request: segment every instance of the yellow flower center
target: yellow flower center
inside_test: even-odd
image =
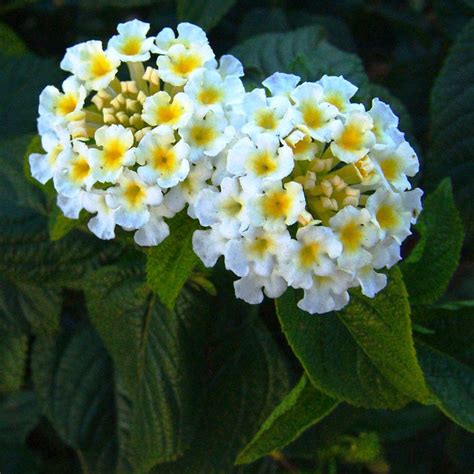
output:
[[[59,98],[56,106],[56,110],[59,115],[64,116],[74,111],[77,105],[78,101],[76,95],[72,93],[69,93],[64,95]]]
[[[159,147],[154,150],[153,155],[153,167],[163,173],[168,174],[173,172],[176,168],[177,161],[175,151],[171,148]]]
[[[211,105],[216,103],[220,100],[222,96],[222,92],[218,89],[214,87],[208,87],[210,88],[205,88],[200,91],[198,95],[198,101],[206,105]]]
[[[386,159],[381,162],[380,165],[382,171],[385,177],[388,181],[392,181],[396,179],[399,173],[399,167],[397,158],[394,156]]]
[[[343,111],[345,108],[345,103],[344,99],[339,93],[333,92],[334,93],[329,93],[326,95],[324,100],[332,105],[334,105],[339,111]]]
[[[337,141],[339,145],[347,150],[356,150],[362,147],[363,141],[363,134],[359,127],[354,124],[349,124],[344,130],[341,136]]]
[[[232,198],[229,198],[229,199],[223,202],[222,206],[221,206],[223,211],[229,216],[233,217],[237,215],[238,215],[242,208],[242,203]]]
[[[273,111],[269,109],[263,109],[257,113],[256,124],[260,127],[268,130],[272,130],[276,129],[277,125],[277,121]]]
[[[128,204],[132,207],[137,207],[141,204],[145,197],[145,192],[143,188],[138,184],[133,182],[128,184],[124,192],[124,197]]]
[[[360,247],[363,237],[363,231],[360,225],[355,221],[350,221],[344,225],[340,231],[339,234],[340,239],[346,251],[352,252],[356,250]]]
[[[159,123],[166,124],[164,123],[171,124],[176,123],[179,119],[182,113],[182,109],[179,105],[174,103],[169,104],[158,107],[156,112],[157,118]]]
[[[264,256],[266,252],[268,252],[272,246],[272,241],[266,238],[262,237],[257,237],[255,240],[248,245],[248,250],[252,253],[258,255],[260,258]]]
[[[316,242],[312,242],[304,245],[300,250],[299,254],[300,262],[303,267],[309,267],[316,263],[318,259],[320,252],[320,244]]]
[[[252,157],[251,166],[252,169],[256,175],[261,177],[266,176],[274,172],[277,168],[277,163],[275,158],[268,151],[254,153],[256,154]]]
[[[376,218],[379,224],[382,229],[391,229],[396,227],[398,222],[398,216],[394,208],[388,205],[383,205],[379,207],[376,213]]]
[[[265,215],[270,217],[274,219],[282,218],[286,218],[290,209],[291,203],[291,199],[289,194],[282,190],[270,192],[263,196],[263,211]]]
[[[216,131],[210,126],[204,124],[200,125],[194,125],[191,130],[190,135],[195,144],[201,147],[206,146],[216,138]]]
[[[323,125],[323,117],[321,112],[319,108],[313,104],[308,103],[303,105],[302,110],[303,119],[306,125],[310,128],[316,129]]]
[[[180,75],[188,75],[196,69],[202,66],[202,62],[201,58],[197,55],[190,52],[186,53],[183,53],[174,60],[173,64],[173,68],[174,72]]]
[[[103,157],[103,163],[105,168],[111,169],[115,169],[121,166],[122,162],[123,155],[125,154],[126,149],[123,144],[119,139],[112,139],[104,146]]]
[[[71,169],[71,177],[73,181],[80,182],[84,181],[85,178],[87,178],[91,171],[91,169],[86,159],[82,155],[73,162]]]
[[[92,57],[91,64],[91,72],[94,77],[101,77],[111,72],[112,70],[112,66],[109,60],[104,52],[99,52]]]
[[[137,54],[140,52],[141,48],[141,42],[140,38],[132,37],[127,39],[121,48],[123,54],[132,56]]]

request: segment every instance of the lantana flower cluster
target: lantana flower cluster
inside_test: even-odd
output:
[[[261,87],[245,93],[242,64],[233,56],[223,56],[218,63],[202,29],[184,22],[174,32],[167,27],[155,37],[147,37],[149,25],[136,20],[118,26],[118,34],[110,40],[105,51],[99,41],[91,41],[69,48],[60,66],[73,74],[63,84],[63,92],[49,86],[41,93],[38,125],[46,155],[32,154],[30,160],[32,174],[43,183],[52,178],[58,194],[58,204],[67,217],[77,218],[82,208],[95,215],[87,225],[100,238],[113,238],[115,225],[134,232],[135,241],[141,245],[157,245],[170,233],[165,220],[184,209],[204,227],[193,234],[193,249],[207,267],[213,267],[221,256],[227,269],[239,277],[234,285],[236,296],[252,304],[260,303],[265,295],[276,299],[289,287],[304,290],[298,306],[309,313],[324,313],[344,307],[349,302],[349,288],[360,287],[363,294],[371,298],[388,283],[384,270],[400,260],[400,246],[421,211],[421,189],[412,190],[408,178],[419,172],[417,155],[398,128],[398,119],[387,104],[375,98],[367,111],[363,105],[352,101],[358,89],[341,76],[323,76],[318,82],[303,82],[294,74],[276,73],[264,80]],[[130,78],[118,80],[118,68],[126,62]]]

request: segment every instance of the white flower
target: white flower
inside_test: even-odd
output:
[[[280,182],[269,182],[263,186],[263,193],[256,196],[249,202],[249,214],[251,223],[256,226],[262,226],[271,231],[276,231],[290,225],[294,224],[297,220],[300,214],[304,212],[305,208],[305,199],[302,186],[298,183],[294,182],[287,182],[283,188]]]
[[[279,97],[267,98],[264,89],[256,89],[246,94],[242,106],[246,116],[246,122],[241,131],[255,139],[259,134],[267,132],[282,137],[286,136],[290,132],[293,127],[290,119],[288,115],[290,104],[289,100],[283,97]]]
[[[258,304],[262,302],[264,297],[264,294],[271,298],[277,298],[283,294],[287,287],[285,280],[280,276],[276,274],[272,274],[267,277],[263,277],[251,271],[248,275],[234,282],[234,286],[236,297],[242,299],[250,304]]]
[[[137,244],[141,246],[154,246],[159,244],[166,238],[167,238],[170,232],[168,224],[164,221],[163,217],[172,217],[176,215],[162,204],[158,206],[150,208],[150,220],[134,233],[134,239]]]
[[[150,214],[148,206],[158,206],[162,201],[163,197],[159,186],[149,186],[141,180],[137,173],[129,170],[125,170],[118,180],[118,185],[107,190],[106,201],[107,205],[116,211],[115,217],[116,223],[126,229],[138,229],[147,223],[150,218]]]
[[[419,213],[421,209],[421,198],[422,192],[418,189],[410,193],[397,194],[388,189],[380,188],[368,198],[366,205],[366,209],[371,213],[372,219],[379,229],[382,240],[388,235],[392,236],[400,244],[407,236],[411,234],[410,227],[411,223],[416,222],[416,217]],[[405,194],[409,196],[404,199]]]
[[[118,35],[113,36],[108,43],[108,49],[114,51],[119,59],[125,62],[136,62],[147,61],[150,57],[150,51],[154,43],[154,37],[146,38],[150,25],[136,19],[124,23],[122,23],[117,26]]]
[[[98,90],[106,88],[115,77],[120,61],[115,52],[111,50],[103,51],[101,41],[92,40],[68,48],[65,56],[61,62],[60,67],[64,70],[68,71],[75,75],[79,79],[85,83],[86,88],[94,90]]]
[[[97,146],[101,147],[101,149],[90,149],[89,151],[91,164],[93,165],[95,178],[101,182],[116,182],[125,167],[135,164],[135,156],[132,147],[134,143],[134,138],[131,130],[120,125],[111,125],[99,128],[95,133],[95,141]]]
[[[153,126],[165,125],[173,127],[175,129],[185,126],[189,121],[193,112],[193,104],[189,97],[183,93],[178,93],[172,98],[166,91],[160,91],[155,94],[146,98],[143,107],[142,117],[144,121]]]
[[[59,129],[55,132],[50,132],[42,135],[41,139],[42,147],[47,154],[32,153],[29,157],[30,170],[33,177],[42,184],[44,184],[54,176],[58,169],[58,157],[63,151],[69,149],[71,146],[69,133],[63,129]]]
[[[350,99],[354,96],[357,91],[357,87],[345,79],[341,76],[330,76],[324,75],[316,84],[320,85],[323,90],[322,100],[336,107],[340,113],[346,113],[352,110],[363,110],[363,106],[359,104],[350,103]]]
[[[283,255],[290,249],[292,240],[289,233],[285,229],[281,232],[269,232],[261,228],[250,227],[242,233],[243,238],[231,240],[227,245],[224,253],[226,268],[230,269],[238,276],[243,277],[249,274],[252,269],[255,274],[262,276],[270,276],[278,263],[278,256]]]
[[[141,141],[135,152],[136,156],[136,161],[141,165],[137,171],[139,176],[148,184],[157,184],[163,188],[170,188],[174,186],[185,179],[189,171],[189,163],[187,159],[190,148],[182,139],[175,143],[176,139],[172,129],[170,128],[158,128],[153,131],[148,133]]]
[[[89,151],[86,145],[79,141],[73,141],[73,149],[68,149],[61,153],[59,157],[58,170],[54,176],[54,184],[57,191],[61,194],[67,197],[72,198],[78,195],[81,189],[89,190],[96,181],[93,174],[89,156]]]
[[[296,304],[299,308],[311,314],[323,314],[332,311],[336,311],[342,309],[349,301],[349,294],[347,289],[353,286],[353,279],[348,273],[338,270],[333,273],[325,276],[313,275],[313,283],[311,287],[304,290],[304,297]]]
[[[224,78],[216,71],[204,69],[192,75],[184,88],[184,92],[190,97],[194,104],[196,112],[199,116],[204,116],[207,112],[211,110],[218,113],[223,113],[227,106],[239,104],[244,96],[245,92],[242,82],[238,77],[231,75]]]
[[[180,44],[187,48],[193,45],[201,46],[202,45],[208,45],[208,40],[205,32],[198,26],[188,23],[180,23],[177,27],[178,35],[176,38],[174,31],[170,28],[164,28],[156,37],[155,46],[152,51],[161,54],[166,54],[173,45]]]
[[[408,142],[404,141],[396,147],[386,147],[382,149],[374,149],[371,154],[372,159],[376,164],[379,172],[386,182],[393,186],[396,190],[401,191],[412,188],[406,176],[412,177],[419,171],[419,163],[416,153]]]
[[[207,44],[197,45],[193,43],[187,48],[182,44],[176,44],[170,47],[166,55],[158,56],[157,63],[159,75],[161,80],[174,86],[181,86],[185,84],[192,73],[204,67],[214,56],[212,49]]]
[[[78,111],[82,109],[87,93],[84,87],[76,77],[72,76],[64,81],[62,85],[63,93],[53,86],[48,86],[41,92],[39,100],[39,108],[38,110],[40,117],[46,117],[46,121],[57,120],[60,124],[64,124],[71,120]]]
[[[219,61],[219,66],[216,71],[224,78],[231,76],[240,77],[244,76],[244,71],[242,63],[235,57],[231,55],[223,55]]]
[[[339,114],[338,110],[335,106],[323,101],[323,89],[319,84],[305,82],[299,86],[291,93],[291,97],[295,104],[292,109],[292,119],[295,125],[303,130],[316,140],[323,142],[329,142],[340,126],[340,122],[335,117]]]
[[[196,254],[201,260],[206,267],[213,267],[216,263],[219,257],[224,254],[226,245],[230,241],[225,237],[224,237],[219,226],[215,226],[208,230],[196,230],[193,235],[192,241],[193,245],[193,249]]]
[[[190,147],[190,161],[197,162],[205,156],[213,157],[220,153],[230,141],[234,135],[235,131],[232,127],[228,126],[226,121],[223,115],[217,114],[212,112],[208,112],[205,117],[193,116],[187,125],[179,130],[181,136]]]
[[[314,141],[308,133],[300,130],[294,130],[285,139],[286,144],[290,147],[293,153],[293,159],[297,161],[310,161],[320,154],[322,149],[323,145],[318,142]]]
[[[329,275],[335,271],[336,267],[336,263],[335,259],[341,254],[342,246],[330,228],[323,226],[309,225],[299,229],[296,236],[297,240],[293,242],[291,251],[284,257],[285,261],[282,267],[282,273],[288,284],[296,288],[302,288],[309,289],[313,283],[313,275],[318,275],[322,276]]]
[[[376,272],[371,264],[366,266],[358,269],[355,275],[355,278],[361,287],[361,293],[368,297],[372,298],[387,285],[387,277],[385,274]]]
[[[220,193],[210,188],[202,190],[199,194],[194,207],[197,219],[204,226],[212,226],[218,222],[222,224],[221,228],[227,238],[234,238],[238,237],[240,232],[248,228],[249,223],[244,196],[238,178],[224,178],[221,184]]]
[[[81,211],[84,209],[84,203],[85,197],[87,193],[81,190],[77,195],[71,198],[58,193],[56,203],[63,213],[65,217],[72,219],[78,219]]]
[[[331,144],[331,150],[334,155],[342,161],[349,163],[354,162],[364,157],[375,143],[375,137],[371,130],[373,126],[373,122],[371,116],[364,112],[356,112],[349,113],[346,117],[345,123],[341,125],[334,135],[334,140]]]
[[[195,219],[196,216],[194,206],[199,195],[203,190],[211,187],[206,183],[212,177],[212,167],[206,160],[202,160],[195,165],[191,165],[190,170],[185,180],[184,180],[171,189],[165,196],[165,205],[174,212],[176,213],[180,211],[188,204],[188,214]]]
[[[84,208],[89,212],[96,215],[89,220],[88,225],[89,230],[102,240],[109,240],[115,238],[115,227],[116,223],[115,218],[116,209],[109,207],[106,201],[107,192],[104,190],[94,190],[90,192],[84,193]]]
[[[372,99],[372,107],[368,112],[371,116],[373,120],[373,127],[372,131],[374,134],[376,139],[376,143],[375,147],[385,146],[389,145],[390,146],[398,145],[403,139],[403,134],[397,130],[399,121],[398,117],[393,112],[389,105],[386,104],[377,98]]]
[[[352,272],[371,263],[372,255],[368,249],[376,244],[378,236],[377,228],[370,222],[371,216],[369,212],[365,209],[358,209],[352,206],[346,206],[330,219],[329,224],[339,238],[343,248],[341,255],[337,259],[339,267],[346,271]]]
[[[301,78],[293,74],[289,74],[277,72],[266,78],[261,84],[268,89],[273,96],[282,96],[289,99],[292,92],[299,82]]]
[[[290,174],[294,166],[292,150],[285,144],[281,145],[280,140],[273,134],[263,133],[255,137],[254,142],[247,137],[243,138],[230,148],[227,159],[227,169],[232,175],[239,176],[248,176],[255,180],[281,180]]]

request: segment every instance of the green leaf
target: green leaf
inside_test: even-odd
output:
[[[40,412],[36,398],[34,393],[30,391],[22,391],[0,398],[0,445],[7,446],[13,446],[23,444],[30,431],[35,428],[39,420]]]
[[[49,235],[51,240],[55,241],[59,240],[69,233],[83,224],[87,219],[87,217],[91,217],[84,211],[82,211],[78,219],[73,219],[67,218],[57,206],[55,206],[49,215],[48,226]]]
[[[61,292],[55,289],[43,288],[36,286],[17,283],[16,285],[5,279],[0,278],[0,329],[16,334],[31,333],[38,335],[44,335],[51,334],[57,331],[59,326],[59,319],[62,301]]]
[[[445,179],[440,184],[437,189],[424,200],[424,209],[415,228],[420,235],[420,239],[410,256],[402,262],[401,267],[410,298],[411,304],[431,304],[440,298],[444,293],[459,262],[464,235],[462,223],[453,200],[451,184],[450,179]]]
[[[462,211],[468,230],[474,229],[474,202],[472,198],[474,190],[472,176],[474,169],[474,163],[472,152],[474,145],[474,138],[471,125],[474,112],[474,51],[472,47],[474,40],[474,19],[471,19],[458,36],[450,51],[433,87],[431,97],[431,144],[428,164],[425,170],[427,184],[436,183],[447,175],[452,178],[454,194],[459,207]]]
[[[293,351],[303,366],[312,383],[320,390],[335,398],[345,400],[354,405],[369,408],[398,408],[407,403],[407,394],[402,394],[401,389],[420,398],[425,395],[425,388],[420,382],[420,372],[417,368],[409,328],[408,306],[401,279],[396,270],[391,272],[388,288],[368,303],[358,295],[352,295],[352,301],[345,311],[321,316],[313,316],[298,309],[296,291],[289,289],[277,302],[277,313],[284,333]],[[395,310],[388,313],[386,304],[391,304]],[[392,372],[401,369],[401,374]],[[381,341],[390,345],[385,347]]]
[[[2,53],[9,56],[19,56],[24,54],[28,51],[24,43],[17,35],[14,30],[4,23],[0,23],[0,42],[2,45]]]
[[[198,227],[198,223],[189,217],[184,213],[180,213],[169,222],[170,234],[161,244],[150,249],[148,253],[146,269],[147,269],[147,282],[150,287],[158,296],[163,305],[171,311],[180,292],[190,275],[192,271],[199,261],[192,248],[192,236],[194,232]]]
[[[49,84],[57,84],[62,76],[62,73],[57,62],[47,59],[40,58],[31,54],[27,54],[20,56],[7,56],[0,53],[0,69],[2,73],[0,77],[0,90],[2,90],[2,100],[0,104],[0,138],[36,132],[36,120],[39,94],[43,88]]]
[[[199,25],[205,30],[209,30],[216,26],[234,5],[237,0],[177,0],[177,15],[179,20],[193,23]]]
[[[339,318],[345,325],[357,343],[384,376],[388,380],[399,390],[406,395],[423,403],[427,402],[429,398],[429,392],[425,384],[422,372],[417,362],[412,335],[410,316],[410,309],[405,288],[400,270],[396,266],[388,272],[388,286],[374,298],[367,298],[358,291],[351,294],[351,303],[337,314]]]
[[[343,75],[358,86],[362,86],[368,81],[361,61],[356,55],[341,51],[323,39],[324,29],[319,26],[309,26],[283,33],[268,33],[253,37],[236,46],[230,51],[243,62],[247,72],[254,75],[256,80],[260,80],[277,71],[284,72],[293,72],[301,76],[303,80],[316,80],[325,74]]]
[[[469,431],[474,432],[474,369],[461,362],[448,354],[429,345],[419,340],[417,344],[418,357],[428,385],[437,398],[437,405],[443,412],[455,422]]]
[[[203,371],[204,355],[202,347],[198,349],[196,341],[187,326],[199,326],[204,319],[199,311],[199,301],[181,296],[173,312],[167,311],[145,287],[144,277],[138,265],[123,267],[104,267],[89,276],[86,288],[86,300],[92,322],[98,331],[114,361],[125,396],[130,400],[126,419],[129,426],[129,435],[122,449],[136,470],[148,470],[157,463],[171,460],[181,455],[189,444],[194,433],[195,423],[195,404],[200,394],[200,376]],[[204,344],[204,337],[200,343]]]
[[[112,364],[99,338],[90,326],[80,326],[72,333],[63,332],[58,338],[40,338],[35,341],[32,357],[32,374],[34,385],[43,413],[48,417],[63,440],[77,451],[80,458],[87,467],[86,472],[113,472],[115,433],[116,425],[114,403],[114,384]],[[109,467],[101,471],[103,466]]]
[[[27,336],[8,333],[0,335],[0,346],[2,349],[2,356],[0,360],[0,394],[3,392],[11,392],[19,390],[22,385],[26,366],[27,348]]]
[[[252,462],[274,450],[283,448],[295,439],[304,431],[327,415],[338,405],[338,401],[323,394],[312,385],[307,376],[303,375],[299,382],[277,407],[267,419],[258,432],[240,453],[236,461],[238,465]]]
[[[223,303],[227,306],[219,316],[232,321],[235,325],[240,319],[241,327],[228,328],[210,354],[210,367],[212,378],[208,384],[205,397],[202,404],[199,429],[191,446],[181,459],[174,463],[161,465],[151,472],[158,474],[171,474],[194,473],[219,474],[232,472],[233,464],[237,455],[288,390],[288,379],[285,361],[271,336],[262,324],[251,317],[246,306],[234,304],[231,300]],[[243,308],[239,313],[233,314],[239,308]]]

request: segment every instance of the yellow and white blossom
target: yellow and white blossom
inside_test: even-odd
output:
[[[149,184],[157,184],[162,188],[170,188],[174,186],[185,179],[188,174],[190,167],[187,159],[189,155],[190,148],[183,140],[179,140],[176,144],[176,138],[172,129],[168,128],[158,128],[146,135],[141,141],[135,152],[137,163],[141,165],[137,170],[138,174],[143,180]]]
[[[297,86],[301,78],[293,74],[289,74],[278,72],[276,72],[270,76],[263,81],[262,80],[262,85],[269,90],[273,97],[278,96],[282,96],[289,99],[296,86]]]
[[[358,89],[357,87],[345,79],[341,76],[330,76],[324,75],[320,80],[315,83],[321,86],[323,92],[322,97],[322,101],[326,102],[336,107],[341,114],[354,110],[364,110],[363,104],[351,103],[351,99],[356,93]]]
[[[246,176],[255,181],[281,180],[289,175],[294,168],[293,154],[290,147],[285,144],[281,144],[279,139],[274,135],[267,133],[262,133],[256,137],[255,142],[246,137],[242,138],[229,149],[227,157],[227,169],[229,173],[235,176]]]
[[[161,80],[174,86],[183,86],[188,80],[193,73],[204,67],[208,62],[214,58],[214,53],[208,44],[197,45],[193,43],[188,48],[181,44],[175,44],[169,48],[166,55],[158,56],[157,60],[158,72]]]
[[[183,93],[176,94],[173,98],[165,91],[160,91],[146,99],[143,105],[142,119],[148,124],[154,126],[170,126],[175,129],[185,126],[192,117],[194,107],[192,101],[188,95]]]
[[[94,171],[94,175],[97,180],[101,182],[116,182],[120,176],[124,168],[135,163],[135,156],[133,148],[134,140],[132,132],[121,125],[112,125],[102,127],[95,132],[95,143],[99,148],[89,149],[90,158]]]
[[[393,112],[389,105],[374,97],[371,108],[368,112],[371,116],[373,120],[373,127],[372,132],[374,133],[376,141],[375,147],[378,148],[386,146],[392,146],[397,145],[403,141],[403,134],[398,129],[398,125],[399,121],[397,116]]]
[[[107,189],[106,202],[109,207],[116,210],[115,217],[116,223],[126,229],[138,229],[147,223],[150,218],[150,213],[149,206],[157,206],[162,202],[163,198],[160,188],[156,185],[148,185],[140,179],[137,173],[126,169],[119,178],[117,186]]]
[[[147,38],[147,34],[151,25],[135,19],[124,23],[122,23],[117,26],[118,35],[113,36],[108,43],[108,50],[113,50],[121,61],[126,62],[138,62],[147,61],[150,57],[150,51],[154,44],[155,38],[151,37]]]
[[[86,88],[98,91],[107,87],[115,77],[121,61],[113,50],[103,50],[101,41],[92,40],[68,48],[66,54],[61,62],[61,68],[66,71],[70,72],[83,82]]]
[[[340,122],[336,118],[339,112],[335,106],[323,101],[323,97],[324,93],[322,87],[317,84],[305,82],[294,89],[291,93],[291,97],[295,105],[292,109],[292,121],[296,126],[309,134],[312,138],[321,142],[328,142],[332,139],[334,134],[340,127]]]
[[[167,27],[162,30],[156,37],[153,51],[160,54],[167,54],[172,46],[178,44],[182,45],[186,48],[193,46],[197,46],[208,45],[208,40],[205,32],[198,26],[188,23],[180,23],[177,27],[178,35],[176,36],[173,30]]]
[[[338,130],[334,134],[334,140],[331,144],[331,151],[340,160],[347,163],[351,163],[361,159],[368,153],[375,142],[375,137],[372,132],[373,124],[372,118],[368,113],[356,111],[348,114],[343,124],[339,122]]]

